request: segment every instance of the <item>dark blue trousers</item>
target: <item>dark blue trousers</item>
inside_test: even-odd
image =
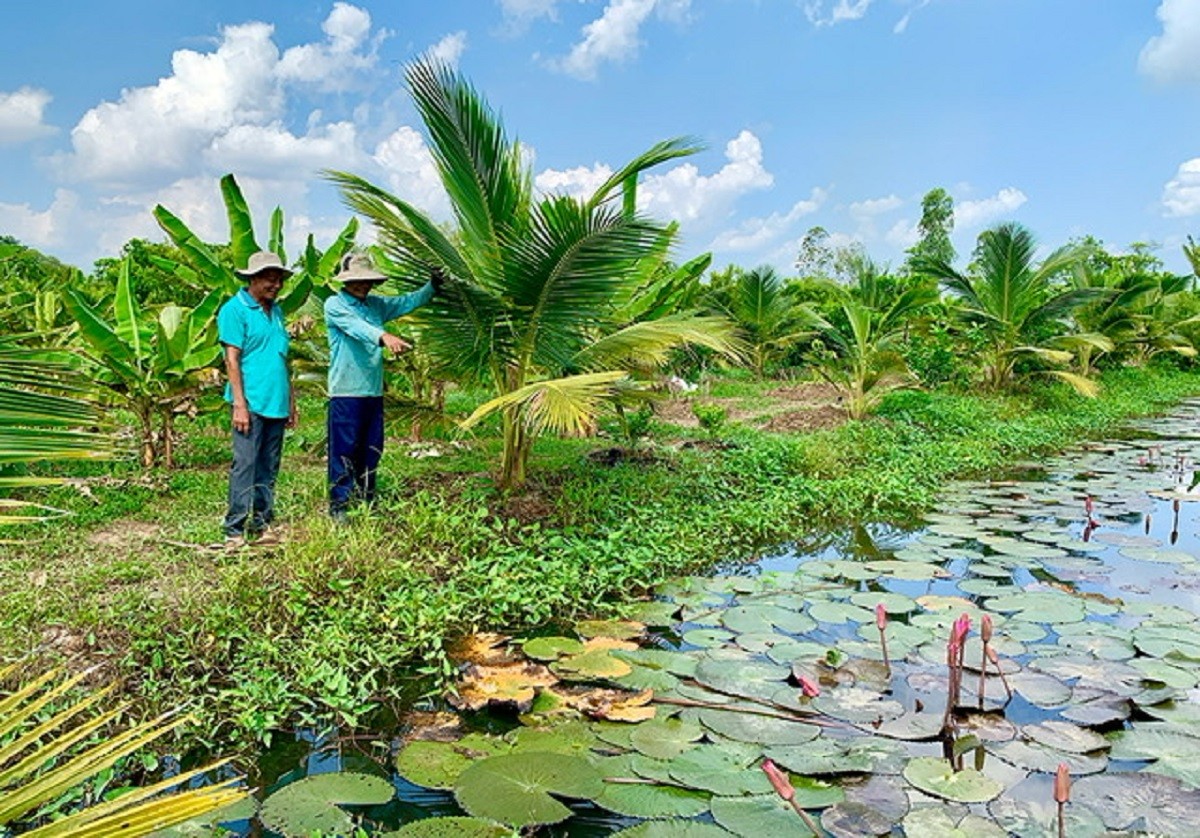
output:
[[[233,430],[232,449],[233,459],[230,471],[228,509],[223,524],[224,533],[228,536],[260,531],[272,522],[274,515],[274,488],[280,465],[286,419],[265,417],[251,412],[249,432],[243,433]]]
[[[343,511],[355,496],[369,503],[375,499],[377,468],[382,454],[384,442],[383,397],[333,397],[329,400],[328,415],[328,478],[330,511]]]

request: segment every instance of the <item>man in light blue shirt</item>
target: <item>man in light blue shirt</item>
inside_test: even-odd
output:
[[[233,435],[228,507],[223,526],[227,548],[245,546],[246,536],[265,532],[274,519],[274,488],[280,464],[285,427],[295,427],[296,411],[287,362],[289,339],[283,315],[276,301],[285,280],[292,274],[276,254],[263,251],[252,255],[245,270],[236,271],[248,284],[223,305],[218,312],[218,338],[223,347],[228,382],[224,397],[231,405]]]
[[[376,270],[367,255],[353,254],[345,257],[334,280],[342,284],[341,290],[327,299],[324,308],[330,348],[328,379],[328,474],[330,513],[336,521],[344,521],[349,502],[356,495],[370,504],[375,498],[376,472],[384,448],[383,406],[383,352],[385,348],[398,355],[411,347],[408,343],[385,330],[383,325],[429,302],[442,284],[442,274],[435,271],[431,280],[414,293],[398,296],[370,295],[374,288],[388,277]]]

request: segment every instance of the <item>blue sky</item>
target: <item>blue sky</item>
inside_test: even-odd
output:
[[[46,0],[5,8],[8,36],[0,56],[0,231],[85,268],[135,235],[161,239],[148,210],[161,201],[213,241],[227,234],[216,183],[222,173],[234,171],[262,220],[276,203],[284,206],[293,251],[309,231],[324,245],[349,215],[316,172],[327,167],[354,170],[445,219],[450,216],[401,81],[403,64],[429,49],[462,68],[531,151],[537,183],[543,190],[582,191],[655,141],[683,134],[703,140],[706,152],[657,170],[643,181],[640,197],[645,212],[682,222],[681,259],[711,249],[717,264],[768,264],[789,273],[805,230],[820,224],[837,244],[859,241],[875,259],[896,264],[913,241],[923,193],[940,185],[956,199],[956,247],[966,255],[981,229],[1011,219],[1029,226],[1047,248],[1089,232],[1119,251],[1137,240],[1157,243],[1168,268],[1184,270],[1179,244],[1200,229],[1200,0],[410,0],[185,2]]]

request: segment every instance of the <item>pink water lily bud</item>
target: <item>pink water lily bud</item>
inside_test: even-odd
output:
[[[981,618],[980,632],[981,638],[984,643],[989,643],[993,635],[993,621],[989,614],[984,614]]]
[[[968,614],[964,613],[953,623],[951,638],[951,643],[958,647],[962,646],[970,630],[971,623]]]
[[[1069,801],[1070,795],[1071,782],[1069,768],[1066,763],[1059,763],[1056,773],[1053,788],[1054,798],[1057,803],[1063,804]]]
[[[795,796],[795,790],[790,781],[789,777],[771,759],[764,759],[761,767],[777,794],[784,800],[790,802]]]
[[[875,608],[875,619],[877,627],[880,631],[885,631],[887,624],[887,613],[883,603],[878,603]]]
[[[999,670],[999,658],[998,654],[994,648],[989,645],[986,649],[986,653],[990,662],[996,665]]]
[[[803,695],[810,698],[819,696],[821,692],[819,685],[815,682],[806,676],[800,675],[798,679]]]
[[[1094,509],[1094,505],[1092,497],[1090,495],[1085,497],[1084,505],[1086,514],[1090,518]]]

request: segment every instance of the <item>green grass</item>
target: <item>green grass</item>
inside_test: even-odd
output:
[[[320,403],[303,404],[301,429],[288,438],[278,504],[292,531],[283,550],[228,556],[177,546],[217,539],[226,486],[226,419],[215,415],[185,424],[179,471],[144,475],[130,463],[87,466],[85,483],[46,491],[39,498],[74,515],[33,529],[29,543],[0,547],[0,659],[26,654],[103,663],[144,710],[191,705],[214,740],[264,738],[283,724],[360,724],[378,703],[409,698],[417,680],[450,673],[445,641],[458,633],[483,628],[520,632],[557,618],[611,613],[671,575],[699,571],[860,518],[897,520],[922,512],[949,478],[985,471],[1112,431],[1128,416],[1150,413],[1200,389],[1200,376],[1165,367],[1108,373],[1103,398],[1087,402],[1051,385],[1015,397],[898,392],[868,421],[808,435],[774,435],[732,422],[719,433],[728,446],[652,446],[656,459],[602,467],[585,456],[611,441],[545,439],[536,447],[529,487],[508,498],[496,494],[489,475],[499,447],[494,437],[439,444],[445,456],[414,460],[397,440],[389,444],[382,471],[380,504],[374,515],[355,514],[349,527],[334,530],[324,516],[324,463],[315,451],[323,417]],[[742,380],[728,385],[746,399],[773,387]]]

